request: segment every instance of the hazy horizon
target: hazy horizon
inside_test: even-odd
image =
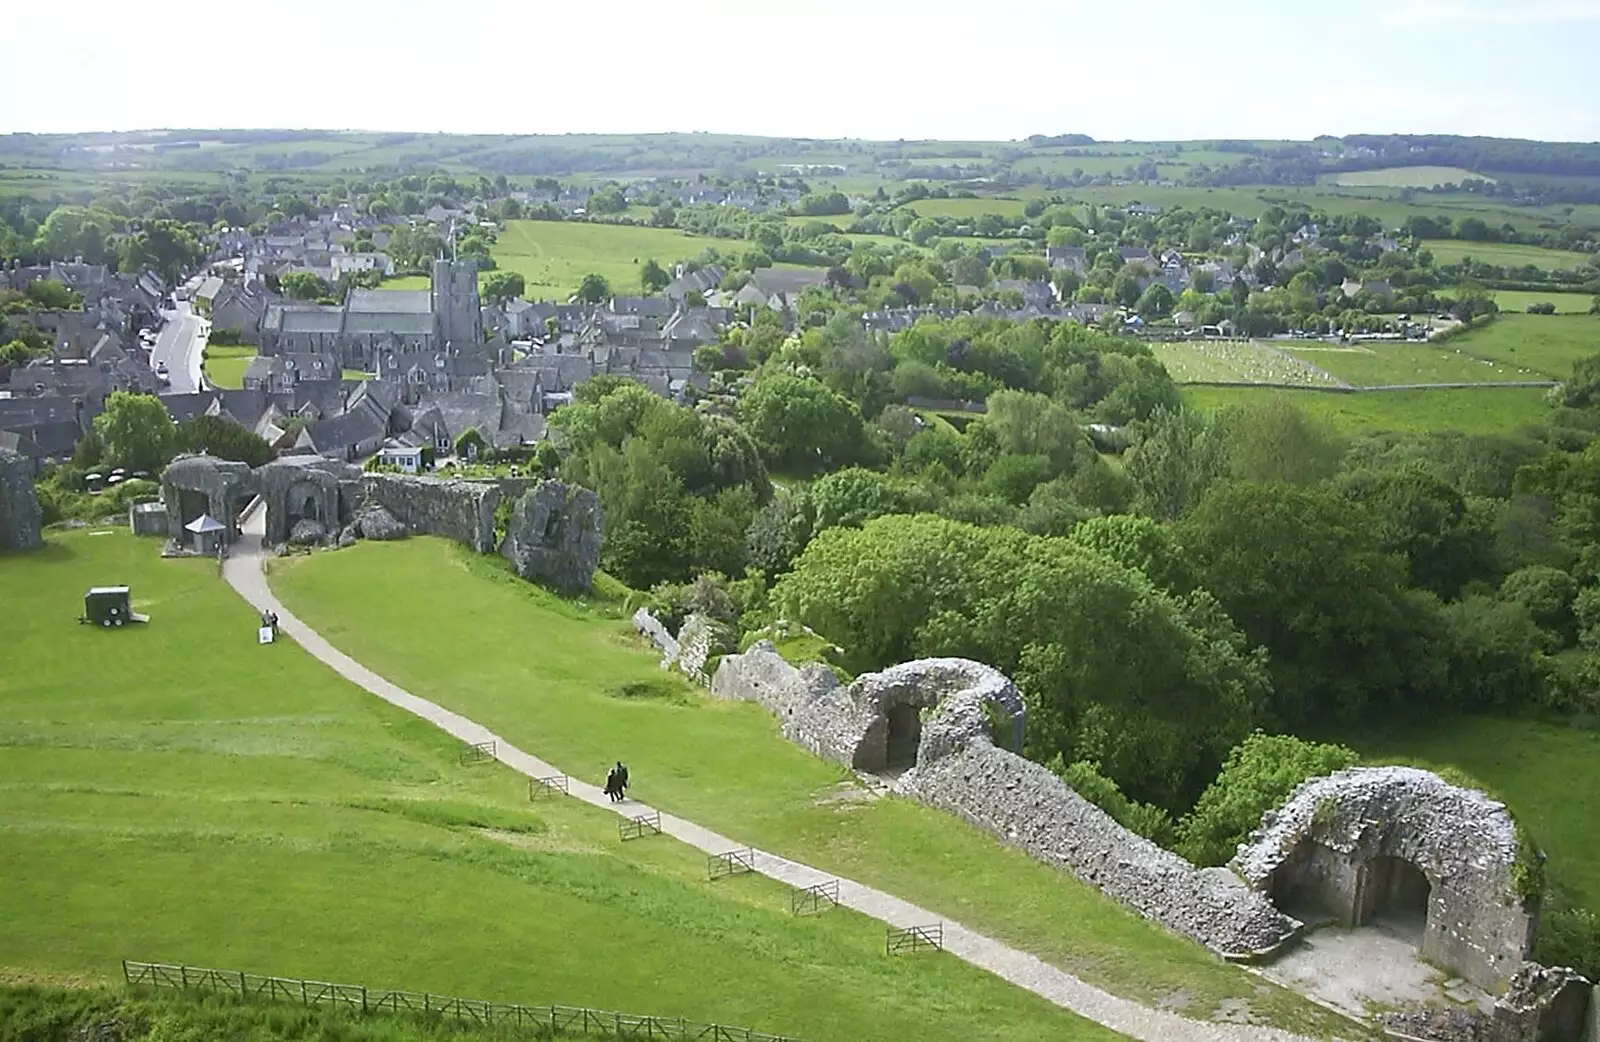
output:
[[[1032,134],[1082,133],[1107,142],[1231,138],[1308,140],[1320,134],[1440,133],[1579,142],[1600,141],[1600,111],[1585,73],[1600,39],[1600,0],[1350,0],[1337,13],[1255,0],[1218,0],[1209,6],[1150,0],[1135,12],[1070,0],[1043,12],[1018,0],[991,0],[979,12],[941,0],[916,5],[818,0],[799,11],[763,9],[726,0],[695,0],[664,10],[637,0],[616,0],[598,20],[585,7],[465,0],[441,8],[411,0],[275,0],[240,8],[176,0],[139,5],[88,0],[65,28],[57,10],[33,5],[8,13],[0,26],[11,82],[27,86],[28,101],[0,110],[0,133],[87,133],[162,129],[311,129],[506,135],[688,133],[875,140],[1013,141]]]

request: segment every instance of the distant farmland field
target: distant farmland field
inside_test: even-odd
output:
[[[1454,264],[1468,257],[1480,262],[1509,267],[1520,267],[1529,265],[1548,270],[1572,269],[1585,265],[1590,259],[1590,255],[1573,251],[1556,250],[1518,244],[1490,242],[1471,242],[1459,240],[1426,240],[1423,245],[1432,252],[1438,265]]]
[[[1504,434],[1539,422],[1548,411],[1543,389],[1494,387],[1346,393],[1266,387],[1212,387],[1195,386],[1183,388],[1183,401],[1191,408],[1209,412],[1229,406],[1261,401],[1279,395],[1312,416],[1327,420],[1335,429],[1348,433],[1460,431],[1469,434]]]
[[[1474,331],[1452,341],[1448,346],[1463,353],[1501,363],[1517,373],[1512,379],[1565,379],[1571,375],[1573,363],[1584,356],[1600,353],[1600,317],[1584,315],[1546,315],[1506,314],[1484,329]]]
[[[1406,166],[1364,171],[1340,173],[1332,179],[1334,184],[1350,187],[1368,187],[1431,188],[1446,184],[1459,184],[1472,178],[1494,183],[1495,179],[1458,167],[1428,166]]]
[[[995,214],[1011,217],[1021,216],[1025,203],[1020,199],[1014,199],[989,197],[981,198],[921,199],[906,204],[904,208],[912,211],[921,217],[975,218],[984,214]]]
[[[622,225],[520,220],[507,222],[492,252],[499,269],[523,274],[527,299],[565,299],[577,290],[585,275],[593,273],[603,276],[617,293],[640,293],[639,270],[644,261],[653,257],[664,266],[697,254],[709,246],[737,248],[741,241],[693,236],[677,230]]]

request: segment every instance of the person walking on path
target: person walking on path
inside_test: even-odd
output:
[[[629,772],[625,765],[620,761],[618,761],[615,768],[618,780],[618,800],[625,798],[626,791],[629,786]]]

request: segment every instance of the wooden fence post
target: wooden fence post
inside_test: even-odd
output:
[[[248,991],[246,980],[246,975],[244,971],[240,971],[239,976],[241,991],[241,998],[247,997]]]
[[[185,991],[188,986],[187,969],[186,965],[180,965],[180,972],[181,986]]]
[[[361,996],[362,1010],[364,1014],[368,1012],[368,1002],[367,987],[363,984],[361,987]]]

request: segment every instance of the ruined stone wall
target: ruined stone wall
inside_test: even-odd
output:
[[[776,715],[785,736],[825,758],[853,767],[870,757],[889,707],[909,703],[924,711],[916,763],[897,783],[898,790],[957,816],[1046,863],[1069,872],[1147,918],[1229,957],[1248,958],[1273,950],[1292,937],[1301,925],[1224,870],[1198,870],[1184,859],[1123,828],[1046,769],[994,744],[994,735],[1020,748],[1023,717],[1020,695],[1004,675],[979,663],[954,659],[923,660],[862,677],[846,688],[820,663],[797,668],[784,661],[769,642],[759,642],[743,654],[724,656],[711,682],[713,696],[758,702]]]
[[[512,508],[499,549],[520,577],[568,591],[588,590],[598,564],[604,536],[603,512],[596,494],[586,488],[557,481],[540,481],[523,491]],[[507,488],[525,487],[501,482],[496,493],[505,496]]]
[[[33,486],[33,464],[28,458],[8,450],[0,449],[0,549],[17,550],[33,549],[43,545],[41,530],[42,511]]]
[[[1045,768],[985,742],[975,741],[959,753],[919,765],[907,776],[908,788],[921,801],[956,815],[1046,864],[1065,870],[1141,915],[1230,958],[1247,958],[1275,950],[1294,935],[1301,924],[1280,913],[1270,901],[1219,871],[1200,871],[1183,858],[1122,827]]]
[[[378,473],[363,475],[359,491],[362,504],[382,507],[411,533],[436,535],[455,540],[482,554],[496,549],[494,518],[502,494],[495,483],[437,479],[427,477]]]
[[[1499,991],[1524,962],[1533,944],[1538,902],[1519,893],[1515,878],[1520,849],[1516,827],[1505,807],[1479,792],[1452,786],[1431,772],[1405,767],[1352,768],[1302,783],[1280,809],[1270,812],[1232,862],[1239,875],[1260,891],[1289,900],[1313,901],[1349,925],[1365,921],[1385,884],[1380,858],[1404,860],[1422,873],[1429,885],[1422,953],[1432,963],[1451,969],[1485,990]]]
[[[222,542],[232,544],[239,536],[236,509],[255,489],[255,474],[247,464],[200,454],[178,456],[167,467],[161,476],[161,496],[167,514],[169,539],[185,544],[191,539],[184,526],[205,512],[225,526]]]
[[[632,615],[632,621],[636,630],[662,652],[663,657],[661,663],[662,668],[668,668],[678,655],[679,647],[676,640],[667,629],[665,625],[648,610],[641,607]]]

